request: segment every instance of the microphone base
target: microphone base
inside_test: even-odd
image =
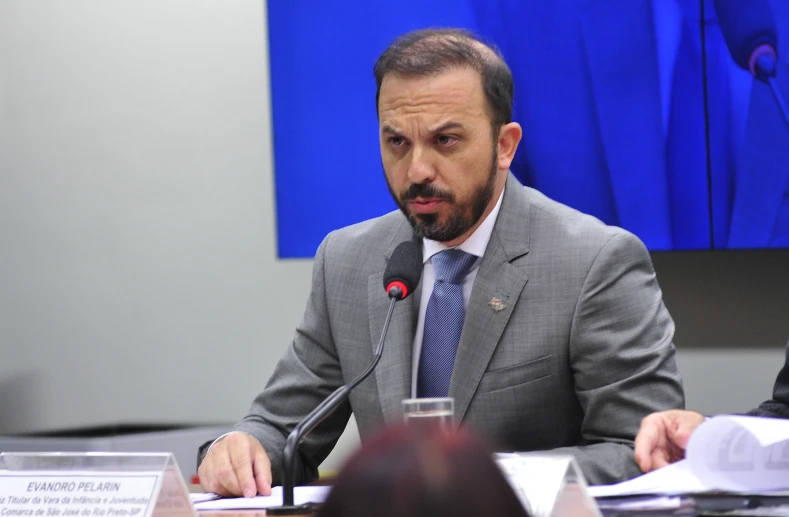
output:
[[[296,515],[310,516],[317,512],[319,508],[319,505],[309,503],[302,505],[292,505],[267,508],[265,511],[267,516],[278,516],[287,515],[291,516]]]

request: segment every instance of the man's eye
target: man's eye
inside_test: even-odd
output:
[[[402,146],[404,142],[403,138],[399,137],[389,137],[388,142],[392,145],[396,147]]]
[[[439,144],[444,146],[453,144],[457,139],[451,136],[445,135],[439,135],[436,140]]]

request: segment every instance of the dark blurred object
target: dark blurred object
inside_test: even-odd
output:
[[[464,430],[446,432],[438,429],[398,426],[387,429],[364,444],[342,469],[328,498],[317,517],[366,517],[373,515],[380,517],[443,517],[477,517],[482,515],[524,517],[528,514],[494,460],[488,448]]]

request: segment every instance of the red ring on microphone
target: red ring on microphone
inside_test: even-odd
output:
[[[408,290],[406,286],[403,282],[395,280],[391,282],[387,285],[386,290],[387,294],[389,294],[390,290],[395,287],[399,287],[403,293],[400,299],[404,299],[408,294]]]

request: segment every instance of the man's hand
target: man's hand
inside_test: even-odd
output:
[[[258,440],[250,435],[242,432],[232,432],[213,444],[198,469],[200,483],[204,490],[216,493],[222,496],[238,496],[253,497],[257,494],[264,495],[270,495],[272,478],[270,461],[266,452]]]
[[[635,459],[642,471],[647,472],[660,468],[684,458],[686,448],[692,432],[704,421],[704,416],[694,411],[678,410],[671,410],[650,414],[642,420],[640,428],[635,440]]]

